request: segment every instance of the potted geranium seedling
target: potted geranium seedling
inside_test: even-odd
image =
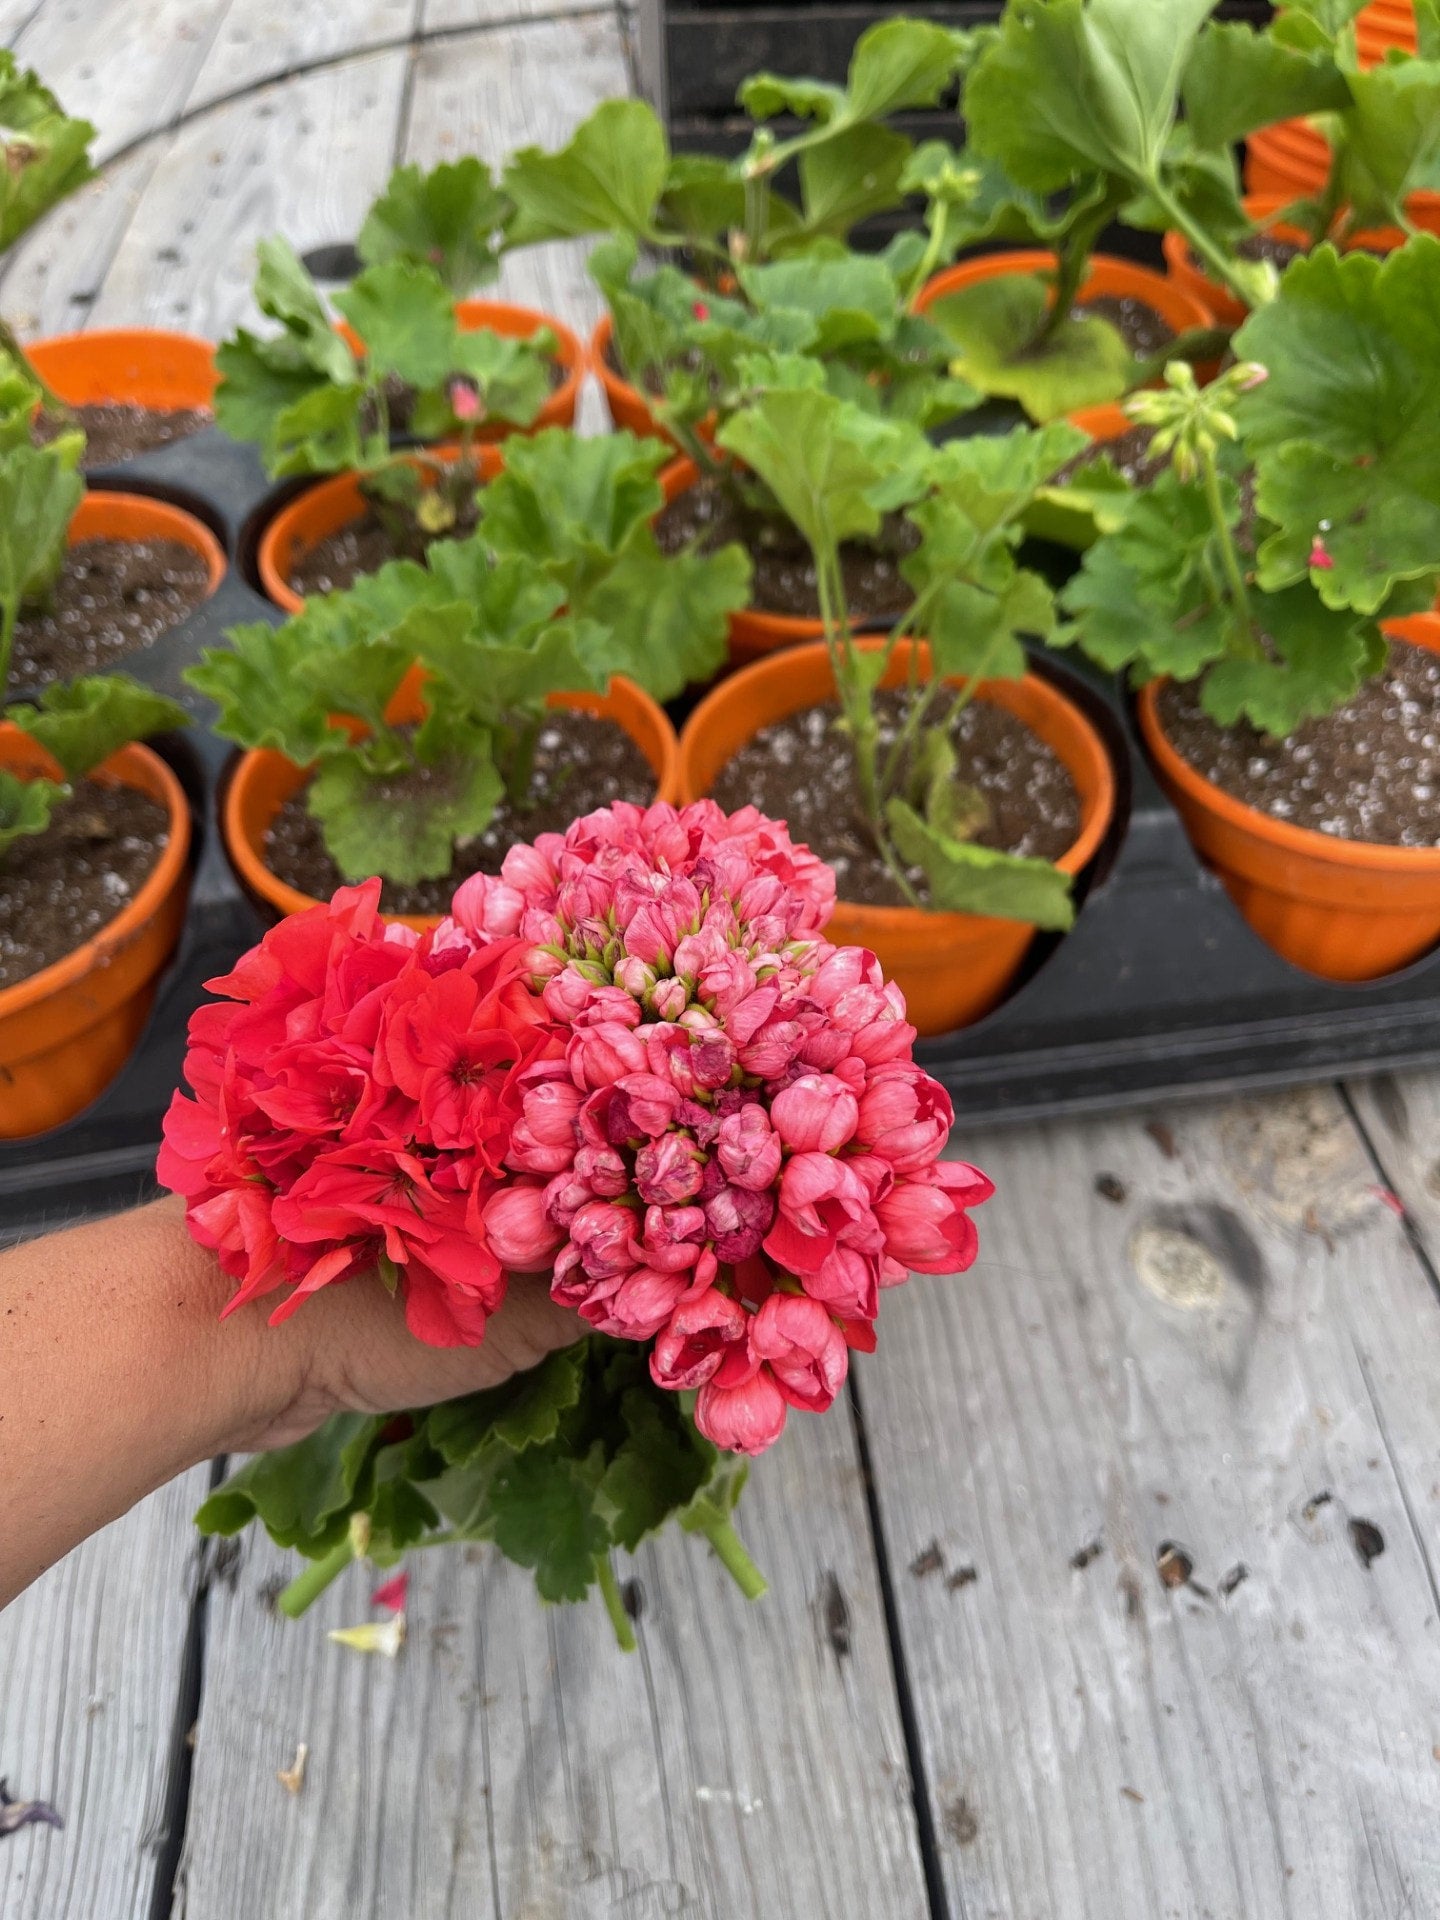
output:
[[[1273,269],[1236,258],[1229,243],[1246,228],[1230,153],[1198,153],[1178,124],[1181,83],[1206,48],[1214,0],[1188,0],[1160,9],[1140,0],[1010,0],[998,30],[984,39],[965,83],[966,157],[990,170],[988,238],[1027,235],[1042,252],[991,255],[940,274],[919,303],[959,349],[959,372],[985,391],[1017,400],[1036,419],[1046,419],[1113,399],[1154,377],[1169,356],[1213,356],[1208,310],[1189,293],[1162,277],[1093,252],[1103,229],[1116,219],[1177,228],[1220,280],[1249,302],[1273,291]],[[1260,49],[1264,74],[1249,40],[1224,43],[1232,64],[1231,140],[1282,112],[1329,105],[1344,94],[1344,83],[1329,63],[1275,44]]]
[[[944,221],[892,248],[890,281],[860,286],[835,278],[851,232],[866,216],[902,205],[911,193],[930,194],[934,181],[907,138],[883,122],[898,110],[933,105],[953,83],[967,44],[964,37],[927,21],[884,21],[859,37],[844,88],[760,74],[742,88],[741,104],[759,120],[802,105],[812,124],[782,143],[762,126],[748,153],[734,162],[671,153],[657,118],[642,102],[607,101],[554,154],[526,148],[511,159],[503,181],[517,211],[508,232],[509,244],[588,235],[614,236],[629,245],[604,249],[594,265],[611,310],[595,337],[594,357],[616,422],[641,432],[654,430],[661,396],[670,431],[684,378],[704,417],[708,386],[725,378],[726,334],[745,333],[752,347],[808,346],[888,384],[923,357],[942,367],[946,357],[932,331],[904,319],[916,259],[928,256],[928,272],[954,254]],[[805,295],[802,263],[827,263],[834,315],[814,286]],[[750,274],[784,261],[793,275],[763,290]],[[664,257],[670,271],[635,276],[640,248]],[[777,180],[793,168],[795,195],[780,191]]]
[[[1101,843],[1114,795],[1104,747],[1080,711],[1028,668],[1020,635],[1047,635],[1056,619],[1050,588],[1015,559],[1022,517],[1044,480],[1082,441],[1068,425],[932,446],[912,428],[882,421],[814,386],[771,390],[722,428],[719,441],[769,486],[809,545],[819,585],[825,639],[785,651],[733,675],[694,712],[681,741],[685,794],[786,812],[792,831],[837,870],[839,936],[874,950],[903,986],[911,1017],[922,1032],[940,1032],[982,1014],[1003,995],[1038,927],[1063,930],[1073,919],[1072,881]],[[841,549],[848,538],[875,535],[884,514],[900,505],[914,538],[903,568],[912,602],[889,635],[857,639],[849,619]]]
[[[0,1139],[25,1137],[59,1124],[88,1103],[119,1070],[136,1040],[183,919],[189,810],[178,781],[162,760],[135,742],[156,731],[186,725],[184,709],[120,675],[97,675],[51,684],[37,700],[0,707],[0,1084]],[[0,457],[0,688],[8,684],[24,603],[52,578],[80,483],[57,452],[20,446]]]
[[[243,328],[218,350],[217,419],[236,438],[256,442],[271,476],[332,474],[337,477],[283,508],[262,534],[259,562],[265,588],[279,604],[294,608],[307,593],[342,586],[391,557],[422,557],[431,541],[473,528],[475,482],[497,464],[480,441],[490,423],[527,426],[537,418],[550,391],[545,336],[517,339],[461,327],[450,293],[434,268],[397,258],[367,269],[334,299],[346,328],[336,328],[310,275],[285,241],[262,241],[255,300],[281,331],[263,338]],[[410,451],[395,446],[400,427],[424,444]]]
[[[1440,765],[1433,746],[1440,720],[1440,672],[1433,619],[1389,623],[1431,606],[1440,581],[1440,487],[1434,455],[1440,418],[1435,317],[1440,308],[1440,242],[1423,235],[1386,259],[1324,247],[1288,268],[1279,298],[1249,320],[1236,339],[1247,360],[1206,391],[1178,368],[1166,388],[1131,401],[1171,464],[1117,530],[1094,545],[1064,596],[1081,643],[1096,662],[1132,672],[1145,741],[1192,838],[1257,932],[1294,963],[1333,979],[1373,978],[1408,962],[1440,937]]]
[[[443,912],[460,882],[476,871],[495,872],[508,848],[618,797],[644,804],[673,787],[674,733],[655,696],[668,698],[721,663],[728,609],[744,597],[748,577],[742,555],[661,557],[647,523],[660,496],[653,469],[663,450],[627,439],[582,443],[558,428],[538,438],[494,484],[481,534],[434,548],[429,567],[395,561],[342,594],[316,598],[278,631],[265,624],[235,629],[187,678],[219,704],[218,731],[249,749],[227,791],[226,834],[232,857],[251,890],[285,912],[331,893],[340,882],[380,875],[386,912],[424,920]]]

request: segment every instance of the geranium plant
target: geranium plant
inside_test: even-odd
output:
[[[166,1123],[159,1177],[186,1198],[190,1229],[236,1283],[231,1309],[268,1297],[283,1320],[323,1285],[386,1286],[413,1335],[436,1344],[478,1343],[512,1273],[548,1273],[554,1298],[577,1309],[592,1336],[497,1390],[395,1418],[337,1417],[301,1445],[250,1462],[204,1505],[201,1527],[228,1535],[254,1521],[313,1560],[279,1602],[298,1613],[360,1553],[388,1566],[417,1546],[484,1540],[532,1571],[542,1599],[574,1602],[598,1585],[623,1646],[635,1644],[612,1558],[674,1520],[707,1540],[749,1596],[765,1587],[732,1525],[746,1462],[777,1440],[790,1410],[824,1411],[844,1385],[850,1350],[873,1348],[881,1290],[915,1271],[959,1272],[975,1257],[971,1209],[992,1190],[975,1168],[939,1159],[953,1117],[946,1093],[911,1062],[914,1030],[870,955],[824,941],[834,878],[774,821],[701,803],[684,810],[614,806],[508,855],[501,876],[468,881],[444,926],[420,937],[380,924],[376,882],[280,925],[215,988],[227,1001],[195,1015],[186,1075],[196,1097],[177,1095]]]
[[[1022,677],[1027,667],[1021,636],[1050,637],[1058,619],[1050,586],[1016,559],[1023,516],[1054,471],[1085,444],[1085,436],[1064,423],[1001,437],[971,437],[935,448],[911,427],[882,422],[824,390],[811,377],[804,385],[770,390],[721,429],[719,442],[766,482],[811,549],[841,715],[836,745],[853,756],[858,801],[873,842],[904,899],[917,907],[995,915],[1062,929],[1073,919],[1069,878],[1048,862],[985,848],[976,839],[989,819],[988,803],[958,761],[953,724],[983,678]],[[909,609],[882,643],[861,647],[851,631],[839,555],[843,541],[875,536],[884,513],[903,507],[915,543],[900,569],[915,593]],[[934,674],[922,683],[914,653],[903,723],[886,743],[875,697],[897,640],[910,633],[929,640]]]
[[[1076,621],[1073,634],[1097,663],[1148,678],[1202,679],[1202,706],[1222,726],[1243,719],[1275,737],[1347,700],[1387,657],[1380,620],[1429,607],[1440,587],[1440,468],[1435,460],[1440,241],[1422,234],[1384,260],[1323,246],[1288,269],[1278,298],[1247,321],[1235,341],[1245,360],[1204,390],[1182,366],[1170,370],[1166,387],[1128,402],[1133,417],[1155,429],[1154,450],[1170,456],[1170,467],[1133,505],[1123,525],[1097,542],[1062,598]]]
[[[1208,270],[1253,306],[1274,292],[1273,267],[1235,257],[1234,242],[1247,231],[1231,143],[1278,117],[1347,103],[1347,84],[1324,47],[1294,46],[1243,25],[1210,23],[1215,0],[1179,0],[1162,8],[1143,0],[1010,0],[997,30],[981,29],[962,99],[968,140],[964,156],[980,173],[984,188],[962,217],[965,238],[1024,239],[1057,255],[1053,276],[1006,275],[955,291],[927,310],[960,349],[959,372],[987,392],[1014,397],[1040,420],[1116,397],[1159,371],[1135,354],[1109,319],[1074,309],[1094,248],[1105,227],[1120,217],[1134,225],[1178,229]],[[1203,337],[1177,343],[1180,353],[1214,350]]]
[[[25,609],[45,606],[64,562],[68,527],[86,488],[76,469],[85,442],[81,433],[69,434],[41,449],[31,445],[28,409],[21,412],[12,434],[0,433],[0,698],[9,688],[16,626]]]
[[[665,449],[624,434],[587,442],[556,428],[521,449],[484,494],[484,524],[478,536],[436,545],[426,566],[397,560],[343,592],[316,598],[278,630],[263,622],[236,628],[186,678],[218,704],[217,730],[244,747],[275,747],[299,765],[315,767],[305,801],[341,874],[411,883],[448,873],[457,844],[483,834],[503,796],[522,811],[528,802],[535,747],[552,693],[605,689],[618,672],[664,699],[721,665],[728,613],[745,601],[749,563],[736,547],[711,556],[660,556],[648,522],[662,500],[655,474]],[[418,662],[424,673],[424,715],[393,715],[394,699]]]
[[[388,529],[398,552],[417,557],[432,538],[463,528],[472,515],[475,484],[473,440],[484,423],[497,421],[523,427],[535,419],[549,392],[548,334],[510,340],[488,330],[460,328],[451,292],[435,267],[397,255],[365,269],[333,302],[357,341],[355,346],[338,330],[313,280],[287,241],[272,239],[260,242],[255,302],[281,330],[264,338],[243,327],[217,350],[216,420],[232,437],[256,443],[272,476],[359,471],[364,492]],[[403,396],[407,433],[420,441],[457,440],[460,456],[450,461],[419,448],[409,452],[396,447],[392,411]]]

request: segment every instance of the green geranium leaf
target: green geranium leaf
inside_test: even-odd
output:
[[[493,279],[498,271],[498,239],[511,206],[481,159],[469,154],[455,163],[442,163],[427,172],[412,164],[395,169],[384,192],[370,209],[357,240],[358,252],[368,267],[398,260],[435,269],[452,297],[462,299]]]
[[[70,451],[62,447],[33,448],[24,441],[0,454],[0,607],[7,609],[13,622],[22,604],[48,591],[58,573],[65,550],[67,530],[86,488],[83,478],[76,473]],[[9,662],[0,648],[0,694],[4,689]]]
[[[553,336],[547,333],[531,338],[506,338],[485,328],[461,331],[456,340],[452,370],[469,378],[478,388],[486,416],[524,427],[535,419],[551,393],[550,368],[553,356]]]
[[[971,285],[936,301],[926,316],[952,340],[958,352],[959,372],[980,391],[1017,399],[1036,421],[1052,420],[1081,408],[1117,398],[1134,383],[1140,368],[1118,331],[1106,321],[1091,315],[1069,315],[1041,337],[1051,301],[1046,287],[1036,275],[1005,275]]]
[[[633,1553],[645,1538],[659,1531],[672,1516],[689,1508],[709,1483],[713,1470],[713,1450],[695,1445],[699,1435],[681,1410],[677,1397],[648,1385],[624,1392],[619,1410],[627,1436],[616,1451],[600,1482],[599,1497],[602,1509],[608,1510],[610,1529],[615,1543]]]
[[[1029,670],[1023,643],[1024,637],[1049,640],[1057,624],[1053,592],[1039,575],[1015,568],[1008,554],[994,555],[990,572],[995,584],[984,584],[974,576],[951,578],[931,605],[925,627],[931,642],[935,671],[942,677],[981,675],[997,679],[1019,679]],[[913,569],[907,561],[905,574],[918,586],[926,571],[924,547],[910,558],[921,563]]]
[[[1349,84],[1326,48],[1303,50],[1290,47],[1244,23],[1210,23],[1201,32],[1185,69],[1182,90],[1189,138],[1201,149],[1226,149],[1257,129],[1281,120],[1349,107],[1351,96]]]
[[[287,1448],[254,1456],[204,1502],[195,1519],[202,1533],[233,1535],[257,1518],[279,1546],[298,1549],[316,1559],[343,1541],[385,1419],[357,1414],[335,1415],[307,1439]]]
[[[664,502],[657,472],[672,455],[664,443],[640,440],[625,432],[585,439],[556,428],[507,445],[506,465],[481,494],[482,535],[497,555],[522,557],[543,568],[571,596],[581,595],[624,547],[638,525],[649,520]]]
[[[652,232],[655,209],[669,179],[670,159],[664,130],[651,108],[641,101],[617,99],[603,103],[584,121],[564,148],[550,155],[534,147],[519,150],[506,166],[502,186],[518,209],[509,233],[511,245],[617,231],[647,238]]]
[[[311,384],[301,395],[272,414],[262,425],[258,439],[268,471],[276,478],[294,474],[329,473],[367,466],[385,457],[389,450],[385,439],[366,430],[366,390],[360,385]],[[238,432],[238,421],[232,411],[224,424],[227,431]],[[252,390],[249,404],[254,405],[260,396]]]
[[[805,314],[812,321],[811,348],[821,356],[858,343],[880,341],[894,335],[902,304],[897,283],[885,263],[876,257],[853,254],[831,260],[792,259],[743,271],[742,285],[760,313],[782,308]]]
[[[1335,565],[1318,584],[1326,603],[1372,613],[1382,607],[1397,583],[1440,577],[1440,446],[1429,425],[1440,399],[1440,240],[1422,234],[1382,261],[1360,251],[1341,256],[1326,245],[1287,270],[1280,298],[1252,316],[1237,335],[1236,352],[1269,368],[1267,382],[1243,396],[1237,417],[1256,462],[1259,510],[1276,528],[1261,550],[1262,576],[1267,584],[1297,579],[1305,572],[1313,538],[1320,536]]]
[[[1278,657],[1263,661],[1226,659],[1209,668],[1202,687],[1202,705],[1223,726],[1245,719],[1267,734],[1285,738],[1306,718],[1329,712],[1356,692],[1363,680],[1384,665],[1384,641],[1375,625],[1348,611],[1334,611],[1321,603],[1307,583],[1264,596],[1262,619]]]
[[[488,717],[497,722],[518,711],[542,711],[549,693],[579,690],[597,683],[581,661],[575,622],[563,622],[547,626],[530,645],[486,643],[466,629],[443,636],[437,634],[421,648],[421,657],[471,713]]]
[[[316,758],[329,731],[326,712],[298,682],[297,672],[312,643],[317,602],[310,602],[304,615],[278,628],[262,621],[229,629],[226,648],[205,649],[199,662],[184,673],[186,683],[215,702],[219,712],[213,724],[221,736],[245,748],[270,747],[303,767]]]
[[[597,628],[584,652],[593,683],[605,685],[613,674],[624,674],[661,702],[678,696],[687,686],[710,679],[724,666],[729,617],[748,604],[752,566],[748,553],[735,543],[706,556],[692,551],[663,556],[647,526],[639,530],[611,571],[590,590],[578,607]]]
[[[35,705],[15,704],[5,710],[5,718],[22,729],[48,751],[70,782],[83,778],[123,746],[159,732],[187,727],[190,717],[180,705],[122,674],[86,676],[48,686]]]
[[[559,1449],[533,1446],[504,1461],[495,1475],[490,1494],[495,1540],[506,1557],[533,1570],[540,1597],[550,1602],[581,1601],[595,1580],[595,1562],[611,1545],[609,1528],[597,1510],[597,1495],[604,1468],[603,1455],[598,1445],[587,1458],[578,1459]]]
[[[0,50],[0,126],[3,130],[4,165],[0,167],[0,251],[7,249],[47,211],[94,176],[88,150],[96,130],[88,122],[67,116],[56,98],[34,72],[21,69],[12,53]]]
[[[442,730],[428,721],[415,742],[427,776],[420,780],[412,767],[373,772],[359,753],[339,753],[322,760],[307,791],[307,808],[320,824],[328,851],[347,880],[356,881],[378,874],[400,885],[446,875],[452,863],[456,839],[481,833],[488,824],[504,789],[484,732],[459,721]]]
[[[764,73],[749,78],[739,90],[739,103],[753,118],[765,120],[784,112],[819,121],[833,133],[861,122],[879,120],[904,109],[934,106],[958,74],[966,47],[965,35],[928,22],[898,17],[869,28],[855,44],[845,89]]]
[[[497,1443],[514,1453],[555,1440],[561,1416],[578,1405],[586,1377],[587,1350],[583,1342],[552,1353],[536,1367],[520,1373],[501,1386],[436,1407],[428,1416],[429,1439],[450,1466],[468,1467],[485,1448]]]
[[[1407,194],[1426,183],[1440,147],[1440,62],[1398,59],[1347,76],[1354,103],[1341,122],[1339,190],[1358,225],[1403,224]]]
[[[1065,931],[1073,924],[1072,879],[1048,862],[999,852],[955,839],[928,824],[909,804],[896,798],[887,807],[887,819],[901,858],[924,871],[933,910],[969,913],[1021,921],[1042,928]]]
[[[1037,429],[1017,428],[1004,435],[974,435],[948,441],[937,453],[932,468],[932,482],[945,499],[954,502],[980,531],[988,533],[1000,524],[1015,524],[1043,484],[1090,443],[1088,434],[1062,420]]]
[[[758,403],[736,414],[717,434],[718,444],[741,460],[766,483],[812,548],[823,550],[851,538],[875,535],[882,517],[869,495],[888,474],[885,450],[897,444],[881,424],[829,394],[808,387],[767,392]]]
[[[1170,135],[1181,82],[1196,37],[1215,0],[1174,0],[1160,8],[1145,0],[1010,0],[997,35],[978,60],[966,85],[965,112],[971,143],[999,162],[1017,184],[1043,194],[1056,191],[1094,170],[1142,181],[1155,178]]]
[[[392,376],[420,389],[439,387],[456,368],[459,345],[452,296],[434,267],[416,265],[401,258],[368,269],[334,299],[337,308],[364,343],[366,377],[370,381]]]
[[[885,126],[861,124],[801,153],[799,161],[803,236],[829,235],[842,241],[860,221],[900,204],[905,194],[902,186],[911,152],[911,141]]]
[[[68,789],[63,785],[44,778],[23,779],[0,767],[0,864],[13,844],[20,840],[43,832],[56,805],[66,796]]]
[[[262,313],[282,324],[290,351],[327,379],[341,384],[356,377],[352,352],[335,328],[316,286],[290,243],[282,238],[261,239],[257,247],[258,269],[254,287],[254,297]]]

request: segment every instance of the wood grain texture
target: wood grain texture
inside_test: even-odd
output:
[[[516,20],[552,18],[561,15],[598,10],[594,0],[421,0],[421,31],[426,34],[463,31]]]
[[[165,1791],[197,1562],[197,1541],[189,1520],[208,1483],[208,1469],[186,1475],[70,1555],[0,1615],[0,1772],[18,1798],[48,1798],[67,1820],[63,1833],[33,1826],[0,1844],[0,1911],[7,1920],[144,1920],[164,1837]]]
[[[249,10],[250,0],[237,9],[233,0],[148,0],[142,7],[133,0],[49,0],[14,40],[17,57],[38,71],[70,113],[90,118],[98,130],[93,152],[101,161],[133,141],[167,125],[184,108],[216,33],[228,13]]]
[[[879,1353],[862,1375],[872,1457],[951,1913],[984,1920],[1390,1920],[1440,1912],[1440,1612],[1434,1578],[1440,1498],[1435,1451],[1440,1310],[1398,1220],[1377,1198],[1363,1144],[1332,1093],[1177,1113],[1153,1135],[1137,1120],[1030,1129],[965,1143],[999,1183],[982,1219],[983,1260],[964,1280],[915,1283],[887,1305]],[[1095,1190],[1102,1172],[1126,1189],[1119,1205]]]
[[[90,322],[102,287],[145,190],[163,154],[165,140],[146,144],[105,168],[99,177],[59,206],[8,254],[0,284],[0,302],[7,318],[26,339],[81,330]]]
[[[415,29],[418,0],[347,0],[340,6],[333,0],[232,0],[212,43],[189,100],[192,110],[256,84],[322,62],[405,40]]]
[[[318,243],[352,239],[367,208],[389,174],[408,56],[399,51],[363,56],[251,95],[189,121],[168,141],[136,206],[92,312],[92,325],[141,324],[183,328],[217,339],[254,314],[250,293],[257,240],[281,232],[302,252]]]
[[[514,148],[529,143],[551,148],[564,144],[577,124],[605,99],[629,91],[621,32],[615,15],[605,15],[497,29],[426,48],[417,57],[408,117],[405,157],[427,166],[474,151],[495,167]],[[604,306],[584,267],[590,243],[565,243],[526,249],[505,261],[496,295],[548,310],[582,332],[589,332]]]
[[[1381,1075],[1348,1084],[1347,1091],[1379,1164],[1378,1175],[1401,1200],[1433,1268],[1440,1269],[1440,1074],[1422,1071]]]
[[[620,1655],[601,1608],[542,1610],[529,1580],[485,1548],[412,1555],[409,1642],[394,1665],[328,1644],[323,1629],[367,1617],[370,1580],[357,1568],[300,1624],[269,1614],[257,1591],[278,1569],[268,1544],[252,1543],[235,1587],[213,1595],[182,1897],[186,1920],[300,1914],[319,1920],[374,1914],[416,1920],[828,1920],[916,1920],[926,1909],[904,1758],[853,1438],[844,1412],[823,1422],[797,1419],[741,1506],[747,1542],[773,1581],[768,1599],[748,1607],[703,1544],[679,1537],[640,1555],[642,1652]],[[304,1741],[311,1751],[304,1791],[294,1799],[274,1779]]]

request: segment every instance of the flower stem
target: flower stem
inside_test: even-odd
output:
[[[600,1589],[617,1642],[622,1652],[630,1653],[636,1651],[637,1643],[632,1623],[626,1609],[609,1554],[603,1553],[596,1557],[595,1568]]]
[[[1255,292],[1234,269],[1236,264],[1190,215],[1179,200],[1156,178],[1148,182],[1149,191],[1176,230],[1182,234],[1193,253],[1202,260],[1247,309],[1253,307]]]
[[[717,1511],[700,1519],[699,1528],[746,1598],[752,1601],[761,1598],[768,1590],[768,1583],[749,1555],[732,1523]]]
[[[299,1618],[356,1558],[349,1534],[340,1544],[322,1559],[312,1562],[280,1594],[277,1603],[280,1612],[290,1619]]]
[[[1237,650],[1243,658],[1253,659],[1263,656],[1256,634],[1248,587],[1227,519],[1220,487],[1219,469],[1212,449],[1200,449],[1198,456],[1203,474],[1205,495],[1218,545],[1233,612],[1245,635],[1243,646]]]

